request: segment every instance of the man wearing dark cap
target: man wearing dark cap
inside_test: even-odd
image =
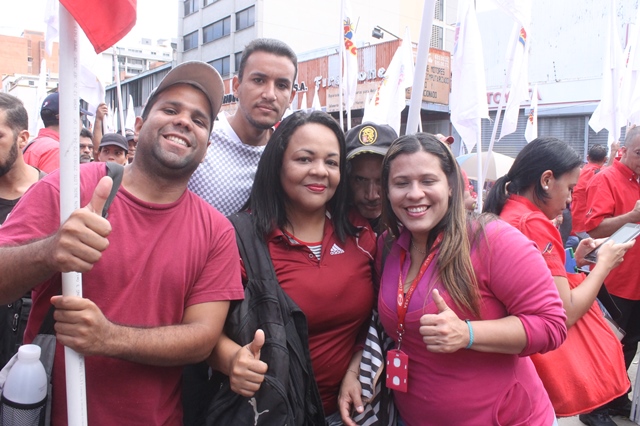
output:
[[[43,102],[40,113],[42,119],[45,127],[39,131],[37,137],[30,141],[24,149],[24,159],[26,163],[47,173],[50,173],[59,168],[59,162],[60,158],[59,149],[59,93],[55,92],[47,96]],[[93,114],[80,107],[80,116]],[[78,132],[82,130],[82,122],[80,119],[80,126]]]
[[[388,125],[383,125],[367,122],[352,128],[346,133],[347,157],[350,166],[349,179],[351,194],[351,202],[361,215],[368,219],[375,232],[380,233],[380,218],[382,210],[381,197],[381,185],[382,163],[383,158],[391,144],[398,136],[394,129]]]
[[[32,342],[51,304],[55,307],[57,345],[53,371],[52,424],[67,424],[63,344],[85,356],[88,424],[118,425],[123,424],[170,425],[182,423],[182,406],[180,397],[182,365],[204,361],[211,352],[222,330],[230,301],[244,297],[234,229],[225,217],[187,189],[187,182],[204,157],[214,119],[221,106],[224,89],[222,79],[214,68],[203,62],[192,61],[181,64],[171,70],[152,94],[135,125],[139,154],[125,169],[121,185],[105,219],[101,213],[112,186],[103,163],[96,162],[80,165],[81,208],[77,210],[60,226],[59,207],[59,172],[54,172],[29,190],[15,209],[16,221],[12,214],[0,229],[0,303],[7,303],[32,289],[33,306],[25,334],[25,342]],[[61,296],[61,272],[82,272],[83,297]]]
[[[118,133],[108,133],[103,136],[99,146],[98,157],[98,161],[102,162],[106,162],[108,161],[123,165],[128,164],[127,158],[128,148],[128,144],[125,137]]]

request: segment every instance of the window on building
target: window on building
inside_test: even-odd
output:
[[[255,21],[255,5],[236,13],[236,31],[239,31],[243,29],[254,25]]]
[[[237,74],[239,71],[240,65],[242,57],[242,52],[236,52],[234,56],[235,62],[235,66],[234,70]]]
[[[441,21],[443,21],[444,11],[444,5],[442,0],[436,0],[435,5],[434,15],[434,19]]]
[[[217,39],[221,38],[230,34],[230,17],[227,17],[203,28],[203,43],[207,43]]]
[[[219,0],[203,0],[203,7],[205,7],[218,1]]]
[[[198,11],[199,9],[199,0],[185,0],[184,3],[184,16],[187,16]]]
[[[226,57],[219,58],[208,63],[211,64],[218,71],[221,76],[226,76],[230,74],[230,57],[228,56],[224,56]]]
[[[443,27],[435,25],[432,27],[432,31],[430,47],[431,47],[442,50],[443,48],[443,37],[444,31]]]
[[[198,45],[198,31],[195,31],[191,33],[184,36],[183,41],[183,51],[187,51],[196,48]]]

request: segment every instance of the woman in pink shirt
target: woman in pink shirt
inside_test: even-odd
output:
[[[383,268],[378,303],[381,322],[386,332],[396,343],[395,349],[387,352],[387,385],[393,389],[394,399],[403,425],[549,425],[555,422],[553,407],[528,355],[553,350],[562,343],[566,335],[565,317],[561,302],[551,276],[535,246],[513,227],[487,216],[468,216],[464,210],[462,177],[452,153],[432,135],[421,133],[398,138],[390,148],[383,163],[383,216],[394,238]],[[351,422],[342,412],[345,425]]]

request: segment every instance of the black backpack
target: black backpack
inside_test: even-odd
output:
[[[18,349],[23,344],[23,337],[32,304],[31,295],[30,293],[10,304],[0,305],[0,369],[2,369],[11,358],[17,353]],[[113,179],[113,185],[112,190],[105,204],[102,216],[107,217],[107,211],[117,192],[121,182],[124,168],[123,166],[112,162],[107,162],[106,167],[107,175]]]
[[[264,329],[266,340],[261,352],[261,358],[269,367],[261,387],[252,398],[247,398],[233,392],[230,388],[228,377],[219,375],[220,383],[211,403],[206,418],[206,425],[273,425],[306,426],[325,425],[324,411],[312,370],[308,345],[308,334],[306,318],[298,306],[287,296],[278,283],[266,243],[255,233],[250,214],[242,211],[229,217],[235,228],[238,247],[248,276],[248,281],[245,287],[245,300],[232,302],[225,326],[225,333],[237,343],[244,346],[253,340],[256,329]]]

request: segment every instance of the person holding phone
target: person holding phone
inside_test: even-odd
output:
[[[571,193],[579,178],[581,161],[575,151],[564,142],[555,138],[539,138],[526,145],[516,158],[508,173],[496,181],[486,200],[485,211],[497,214],[504,220],[517,228],[538,246],[555,281],[567,316],[568,338],[559,351],[532,357],[559,416],[570,416],[591,411],[627,392],[629,385],[620,344],[605,321],[596,299],[603,282],[611,270],[621,263],[625,253],[634,243],[617,244],[607,243],[600,247],[597,262],[589,274],[567,272],[565,266],[565,252],[558,229],[551,222],[571,201]],[[589,425],[615,425],[605,409],[586,415],[581,415],[580,420]],[[596,242],[590,238],[581,241],[576,251],[576,261],[579,267],[585,265],[584,255],[596,246]],[[594,371],[599,364],[602,368]],[[575,331],[576,324],[581,324]]]

